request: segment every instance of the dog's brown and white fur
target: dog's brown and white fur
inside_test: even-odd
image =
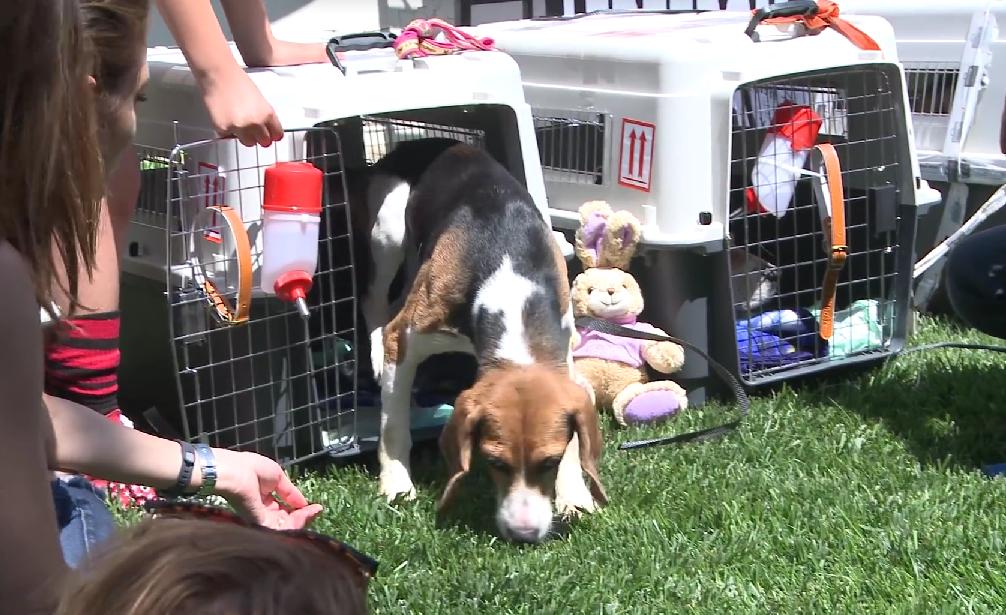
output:
[[[474,354],[479,370],[475,384],[461,395],[439,441],[451,475],[437,509],[442,510],[450,502],[470,467],[473,448],[486,456],[498,495],[497,523],[505,539],[537,543],[550,532],[555,511],[565,515],[593,509],[607,500],[596,470],[602,444],[597,415],[587,391],[575,381],[569,352],[573,323],[565,261],[549,227],[525,189],[499,163],[479,149],[440,138],[404,143],[374,166],[369,182],[367,199],[374,222],[371,233],[372,273],[362,306],[370,330],[374,373],[380,380],[382,407],[379,448],[380,492],[390,501],[401,496],[410,499],[416,495],[409,468],[411,391],[416,369],[426,357],[450,351]],[[387,296],[392,282],[404,263],[404,294],[394,310]]]

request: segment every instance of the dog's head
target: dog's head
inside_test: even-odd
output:
[[[539,542],[548,534],[552,526],[557,474],[562,457],[574,435],[578,437],[578,449],[582,470],[588,476],[591,494],[600,503],[606,503],[607,499],[597,471],[602,445],[597,413],[584,389],[570,379],[566,370],[541,366],[510,366],[487,370],[472,387],[458,397],[452,417],[440,437],[440,446],[448,466],[449,480],[438,507],[442,511],[454,497],[463,478],[469,471],[473,450],[477,449],[487,460],[497,493],[497,523],[503,538],[521,542]]]

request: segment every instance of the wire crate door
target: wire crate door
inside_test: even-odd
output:
[[[734,107],[731,168],[729,265],[739,374],[746,384],[762,384],[808,374],[835,366],[874,359],[893,352],[903,341],[914,228],[914,211],[901,206],[898,195],[910,177],[902,157],[908,136],[900,103],[897,68],[864,66],[782,77],[744,85],[738,89]],[[839,197],[826,204],[816,188],[826,179],[813,154],[824,143],[834,150]],[[826,281],[833,261],[830,207],[842,208],[842,250],[847,254],[831,293]],[[828,302],[835,311],[825,316]]]
[[[255,451],[289,464],[327,453],[342,453],[356,446],[356,294],[351,221],[340,140],[335,130],[317,128],[287,131],[282,140],[267,148],[246,148],[233,139],[219,139],[178,146],[171,153],[166,234],[168,261],[165,265],[173,358],[175,363],[184,438],[226,448]],[[307,298],[308,316],[258,287],[264,252],[262,203],[264,171],[277,162],[305,161],[322,171],[323,185],[316,272]],[[230,321],[220,317],[220,305],[237,306],[251,289],[246,321]],[[242,266],[251,272],[250,284],[242,284]]]

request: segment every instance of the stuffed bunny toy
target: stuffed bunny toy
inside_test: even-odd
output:
[[[684,351],[678,344],[625,338],[578,327],[572,339],[572,353],[576,372],[590,383],[598,409],[611,408],[617,422],[622,425],[652,423],[671,417],[688,406],[686,392],[677,384],[668,380],[648,382],[646,366],[666,375],[680,370],[684,361]],[[634,215],[624,211],[614,212],[605,202],[588,202],[579,209],[581,225],[576,234],[576,252],[585,270],[574,279],[571,296],[575,317],[589,316],[609,321],[637,331],[666,335],[660,329],[636,320],[644,306],[641,290],[633,276],[626,272],[640,240],[640,226]]]

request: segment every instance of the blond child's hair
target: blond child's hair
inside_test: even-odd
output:
[[[245,526],[202,520],[165,518],[141,522],[107,545],[93,561],[74,574],[65,589],[57,615],[92,615],[96,614],[141,615],[351,615],[367,613],[365,597],[366,584],[354,570],[350,560],[341,558],[308,541],[285,537],[280,533]]]

